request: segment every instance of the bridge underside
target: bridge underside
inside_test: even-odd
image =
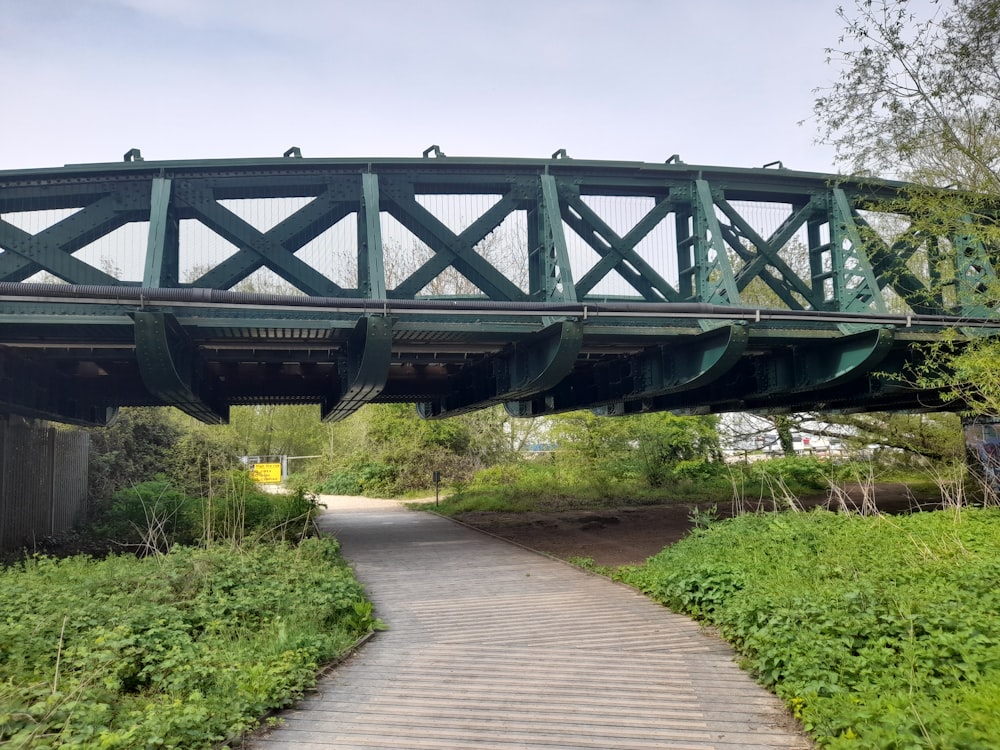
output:
[[[156,290],[142,290],[143,301],[100,299],[98,289],[63,287],[82,298],[46,297],[47,314],[23,312],[18,323],[0,322],[1,410],[71,423],[104,424],[118,406],[171,404],[207,422],[224,422],[230,405],[317,403],[325,419],[339,419],[366,402],[415,402],[423,416],[437,418],[502,403],[515,416],[533,416],[594,407],[610,415],[662,410],[690,413],[801,410],[926,410],[946,408],[939,395],[905,386],[906,373],[919,355],[917,344],[931,342],[938,331],[889,317],[790,315],[777,311],[675,304],[631,313],[612,303],[510,310],[479,303],[427,303],[408,309],[386,302],[381,310],[361,311],[356,300],[307,300],[219,292],[240,302],[155,302]],[[8,294],[6,310],[25,305],[37,311],[38,302],[13,301]],[[54,290],[22,285],[18,292],[50,293]]]
[[[415,402],[428,419],[501,404],[516,416],[534,416],[590,407],[612,415],[649,411],[926,410],[958,406],[904,384],[924,345],[976,323],[991,333],[992,311],[977,306],[974,291],[995,282],[994,253],[971,239],[973,231],[935,237],[891,207],[906,186],[773,170],[576,161],[556,157],[550,160],[309,160],[294,158],[231,162],[133,162],[0,174],[0,411],[81,424],[105,424],[120,406],[169,404],[209,423],[226,421],[230,405],[316,403],[324,419],[340,419],[371,402]],[[264,222],[252,214],[268,202],[291,202],[284,213]],[[892,232],[874,231],[878,212],[891,213]],[[280,283],[267,293],[260,273]]]

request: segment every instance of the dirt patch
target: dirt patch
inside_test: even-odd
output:
[[[694,518],[699,514],[713,513],[711,504],[677,502],[661,505],[631,507],[627,506],[597,510],[516,513],[472,512],[455,516],[462,522],[530,548],[564,559],[575,557],[590,557],[597,565],[614,566],[640,563],[687,535],[694,526]],[[875,503],[881,511],[889,513],[910,512],[938,501],[934,498],[915,498],[903,484],[882,483],[876,486]],[[829,504],[830,500],[825,493],[799,498],[799,503],[806,508]],[[861,505],[862,495],[860,487],[849,487],[849,494],[854,504]],[[733,511],[729,506],[718,505],[715,511],[719,518],[728,517]]]

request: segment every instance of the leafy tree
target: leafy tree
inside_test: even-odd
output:
[[[950,238],[932,249],[947,263],[926,269],[925,279],[937,279],[937,291],[958,308],[992,314],[1000,300],[1000,290],[987,272],[981,281],[966,289],[956,276],[966,241],[996,247],[1000,236],[997,207],[1000,202],[1000,0],[954,0],[950,3],[917,4],[908,0],[855,0],[853,7],[837,11],[846,26],[838,49],[829,50],[830,60],[840,66],[839,79],[814,102],[824,141],[835,146],[840,160],[856,173],[894,172],[900,176],[934,186],[957,186],[976,194],[914,189],[901,200],[900,210],[912,218],[913,228],[933,236]],[[958,347],[946,341],[927,349],[923,363],[912,374],[918,385],[949,388],[956,401],[979,413],[1000,414],[1000,380],[993,376],[1000,347],[992,337],[984,337]]]
[[[230,435],[229,441],[237,448],[238,455],[315,455],[320,453],[326,441],[325,429],[320,419],[319,408],[315,405],[276,405],[271,404],[235,408],[231,410],[230,423],[226,430]]]
[[[563,453],[572,455],[583,464],[594,466],[618,475],[631,474],[643,477],[652,487],[661,486],[668,478],[670,469],[683,461],[719,459],[720,453],[715,417],[680,417],[668,412],[662,412],[617,418],[599,417],[588,411],[578,411],[553,419],[552,433]]]
[[[107,499],[120,490],[151,479],[156,475],[169,473],[173,465],[173,450],[183,432],[171,414],[171,410],[161,407],[121,408],[117,421],[110,426],[91,430],[91,441],[89,495],[92,500]]]
[[[172,460],[169,473],[173,485],[189,495],[196,497],[217,497],[224,494],[229,475],[232,470],[242,467],[237,458],[242,454],[233,439],[232,433],[221,427],[206,425],[186,416],[181,422],[183,430],[171,454]]]
[[[508,418],[502,411],[493,409],[449,419],[425,420],[420,418],[411,404],[375,404],[367,406],[344,421],[326,426],[325,461],[312,472],[319,491],[337,494],[398,494],[431,487],[433,472],[439,470],[447,482],[466,481],[479,469],[510,458],[512,438],[505,427]]]
[[[840,65],[840,78],[815,101],[824,141],[835,146],[840,160],[856,173],[896,173],[941,184],[957,183],[972,189],[1000,192],[1000,118],[1000,2],[996,0],[953,0],[949,7],[906,0],[855,0],[854,5],[837,11],[845,26],[839,48],[827,50],[830,61]]]

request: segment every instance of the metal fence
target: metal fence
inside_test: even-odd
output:
[[[39,538],[68,530],[80,519],[86,507],[88,471],[89,434],[14,423],[0,419],[0,550],[7,551],[33,545]]]

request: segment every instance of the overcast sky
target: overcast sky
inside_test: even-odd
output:
[[[787,168],[823,172],[835,169],[831,149],[815,145],[816,128],[810,119],[815,90],[836,78],[836,69],[825,63],[825,48],[835,45],[842,26],[834,11],[843,0],[702,0],[697,3],[667,0],[163,0],[0,0],[0,75],[3,107],[0,170],[120,160],[124,151],[137,146],[147,160],[276,156],[295,145],[308,157],[415,156],[434,143],[453,156],[544,157],[563,147],[573,158],[661,162],[677,152],[686,163],[748,167],[782,159]]]

